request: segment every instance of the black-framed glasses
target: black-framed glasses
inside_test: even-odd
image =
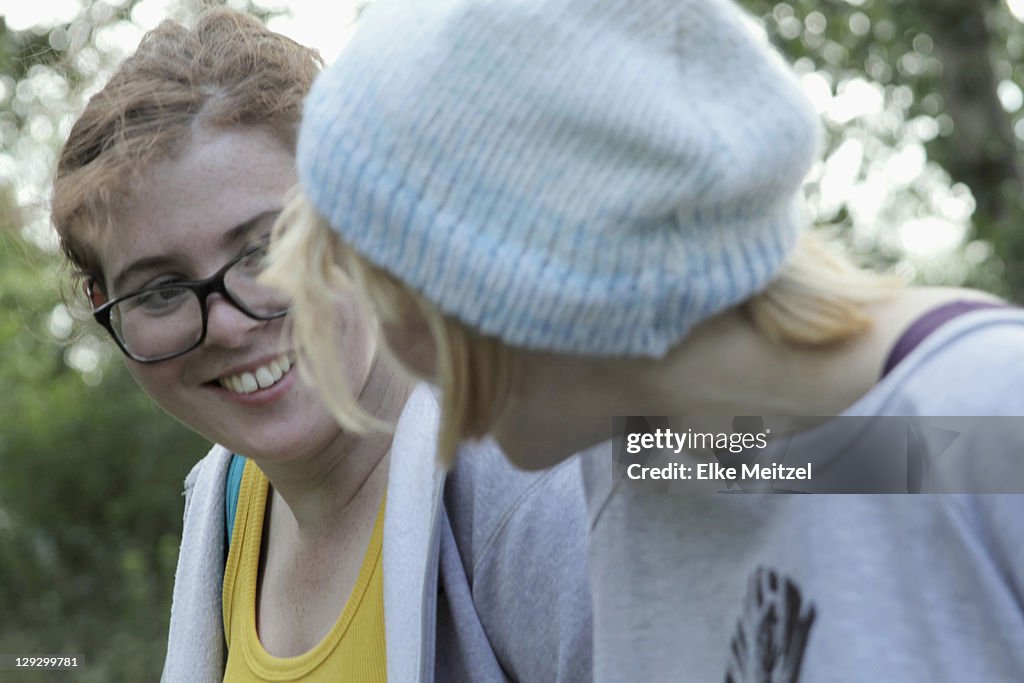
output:
[[[252,319],[271,320],[287,315],[291,302],[283,292],[260,283],[258,278],[264,269],[267,243],[241,253],[208,278],[198,281],[177,281],[145,288],[114,299],[94,309],[93,316],[107,330],[124,353],[137,362],[154,363],[185,354],[202,344],[207,334],[208,310],[207,297],[215,292]]]

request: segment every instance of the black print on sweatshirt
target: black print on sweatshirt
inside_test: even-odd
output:
[[[750,578],[742,613],[731,642],[730,664],[725,678],[725,683],[798,683],[806,647],[815,616],[814,604],[805,601],[798,586],[790,579],[773,570],[759,567]]]

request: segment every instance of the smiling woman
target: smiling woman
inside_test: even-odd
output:
[[[493,443],[475,444],[449,474],[435,468],[432,445],[439,415],[434,395],[378,361],[376,322],[356,297],[341,292],[332,305],[333,336],[345,351],[344,375],[367,426],[398,425],[357,434],[338,425],[317,394],[294,370],[303,352],[287,343],[289,298],[260,282],[268,236],[295,178],[294,145],[301,102],[321,64],[316,53],[266,29],[246,15],[218,9],[203,15],[192,29],[168,22],[155,29],[88,105],[69,135],[54,182],[53,219],[66,254],[79,274],[96,318],[123,352],[131,375],[160,406],[187,426],[219,444],[189,474],[164,681],[303,680],[456,680],[585,680],[590,671],[589,596],[583,566],[584,513],[579,472],[573,465],[537,476],[509,468]]]
[[[279,459],[287,454],[312,456],[340,436],[336,422],[320,409],[312,390],[289,373],[273,383],[273,362],[294,352],[282,345],[283,314],[288,302],[278,291],[256,285],[236,267],[223,270],[224,291],[195,296],[194,282],[217,272],[266,239],[286,193],[296,180],[293,158],[284,143],[262,128],[240,127],[222,130],[197,128],[177,155],[149,163],[133,180],[134,189],[111,208],[110,219],[117,229],[104,232],[90,246],[98,270],[92,275],[92,297],[98,316],[111,321],[115,339],[134,360],[128,367],[137,381],[168,412],[203,435],[249,457]],[[347,333],[344,343],[349,352],[349,378],[375,400],[387,403],[385,419],[394,417],[403,397],[393,399],[380,389],[391,381],[371,372],[373,353],[372,327],[361,308],[340,303]],[[187,291],[172,313],[151,303],[156,296]],[[260,288],[259,297],[250,301],[228,283],[248,279],[247,289]]]

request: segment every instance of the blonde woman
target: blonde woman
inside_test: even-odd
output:
[[[578,453],[585,474],[591,530],[589,549],[594,609],[596,681],[1007,681],[1024,679],[1024,525],[1017,496],[708,496],[637,493],[613,477],[611,415],[1022,415],[1024,314],[984,294],[965,290],[904,288],[851,266],[801,229],[798,188],[815,154],[817,122],[793,75],[729,0],[450,0],[380,0],[366,12],[355,40],[312,89],[300,133],[298,166],[305,194],[285,219],[268,279],[296,296],[295,330],[310,352],[336,411],[345,414],[336,345],[315,335],[333,288],[354,280],[379,312],[390,351],[404,366],[438,383],[443,393],[439,454],[452,460],[457,443],[492,433],[515,464],[531,469],[553,466]]]
[[[445,474],[433,466],[438,410],[433,393],[379,360],[374,318],[344,289],[329,307],[342,372],[365,416],[360,433],[340,427],[297,370],[302,351],[284,340],[289,298],[258,282],[270,229],[295,181],[294,148],[301,102],[321,65],[318,55],[239,13],[217,10],[202,15],[192,29],[168,21],[151,32],[84,109],[62,152],[55,182],[53,218],[65,251],[81,277],[96,318],[124,353],[128,369],[146,392],[168,413],[217,444],[185,482],[185,515],[163,679],[167,681],[483,681],[587,681],[590,671],[590,607],[583,556],[585,511],[578,469],[573,463],[540,477],[514,471],[491,444],[468,447],[460,466]]]

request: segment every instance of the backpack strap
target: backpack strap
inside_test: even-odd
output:
[[[240,486],[246,463],[246,458],[237,454],[233,454],[230,462],[226,480],[226,487],[225,491],[227,548],[230,548],[240,489]]]

